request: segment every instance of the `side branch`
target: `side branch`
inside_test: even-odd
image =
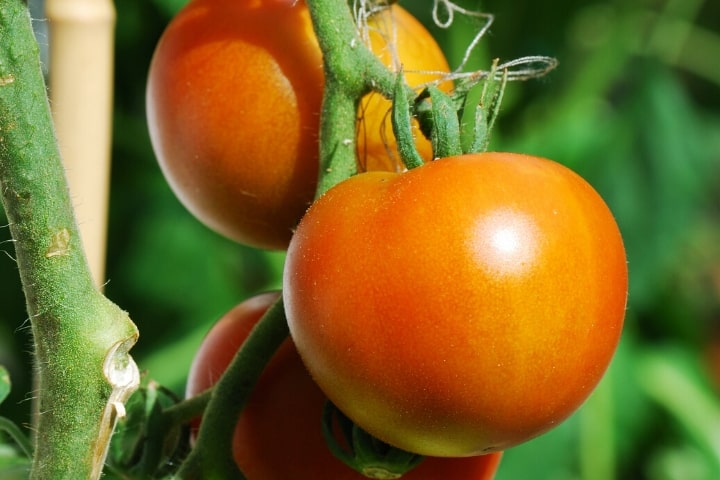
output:
[[[185,480],[211,480],[229,478],[245,480],[244,472],[240,472],[234,460],[232,450],[232,441],[239,416],[267,363],[275,352],[288,338],[289,331],[281,296],[263,316],[253,329],[218,382],[212,389],[199,431],[195,446],[177,473],[177,478]]]

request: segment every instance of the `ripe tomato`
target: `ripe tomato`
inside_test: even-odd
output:
[[[371,434],[402,449],[428,455],[459,456],[503,450],[547,431],[574,412],[599,382],[614,353],[622,328],[627,292],[627,267],[622,239],[610,211],[594,189],[569,169],[546,159],[510,153],[487,153],[440,159],[404,173],[371,172],[357,175],[329,190],[308,210],[290,244],[284,272],[284,299],[291,333],[299,352],[316,382],[340,410]]]
[[[317,136],[324,80],[321,53],[313,32],[308,10],[304,2],[260,0],[192,0],[174,18],[160,39],[150,66],[147,88],[147,117],[152,144],[162,171],[175,194],[190,212],[209,227],[234,240],[257,247],[273,249],[286,248],[294,228],[314,197],[318,172],[318,149]],[[403,9],[393,6],[397,24],[397,50],[406,70],[448,70],[441,51],[428,32]],[[360,157],[386,156],[380,124],[386,108],[373,102],[365,105],[363,116],[367,126],[361,129],[364,149],[372,153]],[[387,45],[373,34],[373,48],[387,56]],[[388,10],[376,18],[387,25],[390,15]],[[368,165],[380,165],[372,168],[384,168],[382,162],[368,159]],[[426,141],[422,148],[430,158]]]
[[[294,226],[313,197],[317,174],[317,144],[318,116],[323,84],[321,53],[314,39],[307,9],[280,2],[240,0],[193,0],[182,9],[163,33],[151,62],[147,88],[147,114],[151,140],[161,168],[172,189],[186,208],[209,227],[228,237],[250,245],[276,249],[285,248]]]
[[[327,448],[321,433],[321,415],[326,398],[312,380],[302,363],[292,342],[289,338],[275,354],[266,368],[240,417],[235,434],[233,449],[236,462],[248,479],[255,480],[360,480],[365,479],[333,456]],[[194,359],[188,379],[187,395],[191,396],[201,392],[215,383],[260,317],[279,296],[279,292],[270,292],[252,298],[240,304],[224,316],[212,329],[203,342]],[[500,460],[500,454],[490,454],[485,456],[453,459],[427,458],[415,469],[402,477],[409,480],[492,480]]]

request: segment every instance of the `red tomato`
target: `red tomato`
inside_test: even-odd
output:
[[[321,55],[304,2],[260,0],[191,0],[170,23],[158,44],[150,66],[147,90],[147,117],[152,144],[162,171],[175,194],[190,212],[206,225],[227,237],[252,246],[273,249],[286,249],[294,228],[314,197],[318,173],[318,130],[324,80]],[[428,32],[409,13],[394,5],[392,9],[397,19],[397,50],[406,70],[447,70],[447,64],[441,51]],[[364,104],[361,155],[371,168],[391,168],[380,126],[388,107],[374,101]],[[387,57],[387,44],[372,34],[373,48]],[[390,11],[386,11],[370,22],[389,23]],[[421,148],[430,159],[429,143],[422,138]],[[426,77],[411,77],[412,81],[428,81]]]
[[[289,248],[284,273],[284,296],[290,331],[299,352],[316,382],[340,410],[371,434],[402,449],[428,455],[461,456],[503,450],[534,437],[557,425],[579,407],[601,378],[617,346],[622,327],[628,286],[626,260],[621,235],[609,209],[590,185],[566,167],[546,159],[510,153],[484,153],[437,160],[402,174],[373,172],[357,175],[331,189],[312,206],[301,222]]]
[[[327,448],[321,433],[321,414],[326,399],[307,372],[289,338],[275,354],[266,368],[240,417],[235,434],[233,452],[238,466],[250,480],[359,480],[365,479],[333,456]],[[198,394],[215,383],[260,317],[279,296],[279,292],[271,292],[254,297],[242,303],[229,312],[212,328],[199,349],[193,362],[188,379],[187,397]],[[485,456],[454,459],[426,458],[418,467],[401,478],[410,480],[492,480],[500,459],[500,453]]]

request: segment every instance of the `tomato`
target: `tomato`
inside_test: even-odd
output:
[[[463,456],[505,449],[539,435],[561,422],[579,407],[600,380],[616,349],[623,323],[628,285],[626,259],[620,232],[606,204],[587,182],[566,167],[546,159],[511,153],[485,153],[439,159],[405,173],[367,172],[334,186],[311,207],[299,225],[288,251],[283,278],[285,307],[292,337],[312,376],[332,402],[359,426],[387,443],[409,451],[436,456]]]
[[[152,144],[162,171],[174,192],[189,211],[209,227],[230,238],[250,245],[274,249],[285,248],[294,226],[313,198],[317,174],[317,142],[318,116],[323,84],[321,53],[314,39],[307,9],[282,3],[241,0],[193,0],[172,20],[158,43],[150,68],[147,89],[147,117]]]
[[[321,53],[313,32],[308,10],[304,2],[260,0],[191,0],[170,23],[159,41],[150,66],[146,96],[148,126],[153,147],[163,174],[177,197],[192,214],[209,227],[225,236],[245,244],[270,249],[286,249],[294,228],[314,197],[318,173],[318,132],[324,79]],[[428,32],[404,10],[394,5],[392,9],[397,19],[397,51],[407,70],[448,70],[441,51]],[[362,148],[372,153],[360,154],[372,168],[385,168],[378,156],[387,156],[380,127],[387,108],[370,99],[363,110]],[[373,47],[387,57],[387,45],[372,33]],[[390,11],[377,16],[385,24],[389,23]],[[426,81],[427,77],[413,77],[413,81]],[[421,147],[429,157],[428,143]]]
[[[263,373],[239,419],[234,439],[233,452],[238,466],[250,480],[361,480],[365,478],[336,459],[327,448],[321,433],[321,415],[326,398],[308,374],[289,338],[275,354]],[[201,392],[215,383],[260,317],[279,296],[279,292],[270,292],[252,298],[240,304],[225,315],[211,330],[201,345],[193,361],[188,380],[187,395],[191,396]],[[418,467],[401,478],[410,480],[492,480],[500,459],[500,453],[485,456],[455,459],[426,458]]]

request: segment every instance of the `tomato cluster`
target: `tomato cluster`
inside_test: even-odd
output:
[[[269,305],[282,296],[291,336],[272,357],[238,422],[233,444],[236,464],[250,479],[362,478],[329,452],[320,428],[323,404],[328,400],[357,425],[390,446],[429,457],[405,478],[492,479],[502,451],[537,436],[563,421],[580,406],[600,380],[615,351],[622,329],[628,284],[626,260],[621,234],[606,204],[586,181],[556,162],[532,156],[506,153],[469,154],[432,160],[432,146],[421,134],[412,139],[426,163],[407,172],[396,158],[395,140],[386,124],[390,103],[375,93],[361,99],[358,111],[358,174],[334,186],[313,203],[318,175],[318,126],[324,84],[322,59],[305,2],[258,0],[191,0],[164,32],[152,62],[148,86],[148,117],[152,141],[162,170],[179,199],[204,223],[230,238],[256,247],[287,249],[282,294],[273,292],[250,299],[229,312],[211,331],[198,352],[188,379],[188,397],[213,386]],[[395,4],[369,18],[369,47],[387,66],[402,67],[411,86],[432,79],[420,72],[448,71],[446,59],[428,32],[408,13]]]

